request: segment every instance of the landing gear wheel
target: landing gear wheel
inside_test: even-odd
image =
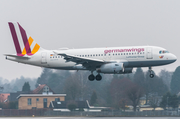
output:
[[[153,72],[152,67],[149,67],[150,76],[149,74],[150,78],[151,78],[155,77],[154,76]]]
[[[99,81],[103,78],[102,77],[99,73],[97,76],[96,74],[96,80]]]
[[[90,81],[94,81],[95,77],[92,73],[91,75],[88,76],[88,78]]]
[[[150,74],[150,78],[153,78],[154,76],[154,74]]]

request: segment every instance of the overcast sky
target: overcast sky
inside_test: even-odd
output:
[[[16,53],[8,25],[8,21],[18,21],[26,31],[39,45],[45,49],[57,49],[63,47],[74,48],[109,47],[132,46],[150,45],[163,47],[168,50],[179,58],[180,56],[180,44],[180,0],[28,0],[0,0],[0,36],[1,40],[0,47],[0,76],[9,80],[17,78],[21,76],[35,78],[39,76],[42,70],[41,68],[33,66],[18,63],[6,60],[3,54],[8,53]],[[158,73],[162,68],[173,72],[177,66],[179,66],[180,61],[178,60],[174,63],[169,65],[152,68]]]

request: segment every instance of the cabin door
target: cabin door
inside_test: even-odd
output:
[[[146,58],[149,59],[153,59],[152,47],[151,49],[151,47],[147,47],[146,52]]]

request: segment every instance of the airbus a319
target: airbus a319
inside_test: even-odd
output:
[[[31,36],[27,35],[26,31],[22,28],[20,24],[16,22],[9,22],[9,26],[16,51],[16,54],[6,54],[6,59],[17,62],[36,66],[50,68],[54,69],[71,70],[88,70],[91,72],[88,78],[91,81],[95,80],[99,81],[103,78],[99,73],[110,74],[119,74],[132,73],[133,67],[149,67],[150,77],[153,78],[154,76],[152,69],[153,66],[157,66],[166,65],[175,62],[177,59],[177,57],[163,48],[155,46],[141,46],[119,47],[115,47],[95,48],[75,49],[61,48],[57,50],[47,50],[41,47],[35,42]],[[96,76],[92,73],[95,71],[98,72]]]

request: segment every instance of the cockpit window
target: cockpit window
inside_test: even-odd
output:
[[[162,51],[159,51],[159,54],[169,53],[169,51],[164,50],[160,50]]]

